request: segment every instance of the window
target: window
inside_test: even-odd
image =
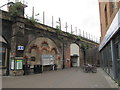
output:
[[[111,8],[113,9],[111,9],[112,13],[114,12],[115,4],[115,2],[112,2]]]
[[[116,53],[115,51],[116,59],[116,71],[117,75],[116,73],[118,79],[119,78],[120,78],[119,74],[120,76],[120,34],[119,36],[115,38],[115,49]]]
[[[112,67],[113,69],[112,63],[111,50],[111,46],[110,41],[106,46],[101,52],[101,65],[106,72],[111,76],[113,77],[113,72]]]
[[[6,59],[6,48],[0,47],[0,67],[5,66],[7,65],[5,63]]]
[[[120,59],[120,36],[118,36],[115,40],[115,44],[116,54],[116,58],[119,59]]]
[[[107,6],[105,4],[105,10],[104,8],[105,14],[105,19],[106,27],[108,25],[108,21],[107,12]]]
[[[49,46],[47,42],[45,41],[44,41],[41,46],[41,47],[48,48],[49,48]]]
[[[111,10],[111,16],[114,11],[116,5],[115,0],[110,0]]]

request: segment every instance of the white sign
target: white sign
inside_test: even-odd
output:
[[[13,70],[15,65],[14,62],[14,60],[12,60],[11,63],[11,69]]]
[[[17,50],[24,50],[24,46],[17,46]]]
[[[54,63],[54,56],[52,55],[42,55],[42,65],[53,65]]]
[[[17,69],[22,69],[23,64],[22,61],[24,60],[16,60],[17,64]]]

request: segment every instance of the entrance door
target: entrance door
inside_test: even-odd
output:
[[[80,65],[80,51],[79,46],[75,43],[74,43],[70,45],[70,52],[71,60],[70,58],[71,62],[71,66],[74,67],[79,67]]]
[[[71,56],[71,67],[77,67],[78,65],[77,66],[78,62],[78,56]]]

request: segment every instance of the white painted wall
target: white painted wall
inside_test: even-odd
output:
[[[70,45],[70,54],[71,56],[76,55],[80,56],[79,51],[79,46],[76,44],[74,43]],[[80,58],[79,56],[77,62],[76,66],[80,66],[80,62],[79,58]]]

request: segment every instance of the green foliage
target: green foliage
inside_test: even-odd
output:
[[[80,40],[82,38],[79,36],[77,36],[77,39]]]
[[[18,2],[16,3],[11,6],[10,7],[9,11],[10,15],[14,17],[20,15],[21,11],[20,13],[19,11],[23,5],[22,4],[21,2]]]
[[[60,31],[60,26],[56,25],[56,29],[59,29]]]
[[[120,80],[118,78],[117,82],[120,87]]]
[[[75,33],[73,32],[75,31],[71,31],[71,34]]]
[[[115,81],[118,85],[119,87],[120,85],[120,81],[119,80],[115,80]]]
[[[67,33],[68,37],[73,37],[73,35],[69,33]]]
[[[59,29],[56,29],[56,32],[59,34],[63,32]]]
[[[34,17],[28,17],[28,18],[32,24],[34,24],[38,22],[40,20],[36,19],[32,18]]]
[[[60,26],[57,25],[56,28],[56,32],[59,34],[63,32],[60,30]]]
[[[89,49],[89,45],[85,44],[81,44],[81,48],[85,49]]]

